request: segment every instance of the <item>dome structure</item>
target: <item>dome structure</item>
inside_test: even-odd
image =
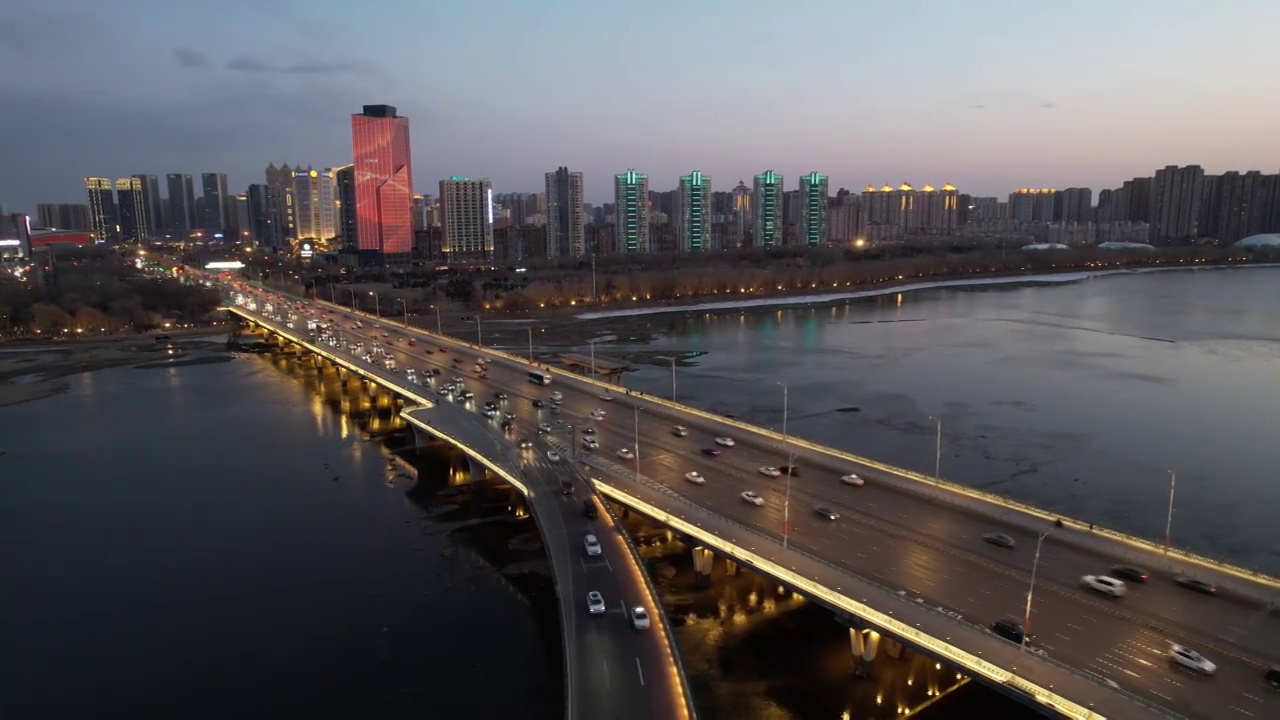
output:
[[[1147,243],[1125,242],[1104,242],[1097,245],[1097,249],[1106,250],[1130,251],[1137,250],[1143,250],[1154,251],[1155,247]]]
[[[1234,243],[1233,247],[1246,248],[1263,248],[1280,249],[1280,233],[1269,233],[1267,234],[1256,234],[1240,240]]]

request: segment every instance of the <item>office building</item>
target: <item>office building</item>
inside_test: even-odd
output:
[[[752,203],[752,189],[745,185],[744,181],[740,180],[739,184],[732,191],[733,236],[732,247],[737,248],[745,247],[747,243],[747,232],[751,229],[753,220]]]
[[[337,235],[337,204],[335,171],[329,167],[319,171],[309,167],[305,169],[295,169],[293,176],[293,194],[296,222],[295,238],[301,240],[311,240],[326,243]]]
[[[674,216],[674,220],[677,224],[677,247],[680,252],[697,252],[711,249],[712,215],[711,178],[698,171],[694,171],[688,175],[680,177]]]
[[[493,205],[491,183],[488,178],[474,179],[455,176],[440,182],[440,200],[443,233],[442,250],[449,262],[486,262],[492,259],[494,243],[493,224]]]
[[[335,179],[338,207],[338,231],[342,248],[349,251],[355,251],[359,249],[356,210],[355,181],[355,174],[354,165],[346,165],[336,170]]]
[[[87,177],[85,181],[89,209],[90,231],[97,243],[115,243],[118,239],[119,221],[113,185],[109,178],[95,177]]]
[[[231,226],[231,204],[227,186],[227,176],[222,173],[203,173],[202,178],[202,209],[203,215],[200,221],[200,228],[216,236],[221,234]]]
[[[85,204],[57,203],[42,203],[37,205],[37,223],[39,227],[49,229],[70,230],[87,232],[91,230],[89,206]]]
[[[1150,241],[1154,243],[1188,241],[1199,236],[1199,224],[1205,176],[1203,169],[1197,165],[1181,167],[1171,165],[1156,171],[1151,188],[1151,198]]]
[[[647,176],[630,169],[623,173],[615,176],[615,221],[617,250],[622,253],[646,253],[650,252],[648,189]]]
[[[582,172],[572,172],[564,166],[545,174],[546,222],[546,242],[548,257],[581,257],[585,252],[584,184]],[[513,203],[521,206],[523,211],[523,203]]]
[[[373,251],[384,254],[407,255],[412,252],[413,242],[411,199],[413,193],[411,169],[409,119],[397,115],[395,107],[387,105],[365,105],[361,114],[352,115],[352,139],[355,175],[357,233],[360,250]]]
[[[273,250],[284,250],[288,244],[284,235],[282,224],[281,191],[279,187],[266,184],[252,184],[248,190],[248,227],[253,241],[262,247]]]
[[[143,182],[134,177],[126,177],[115,180],[115,185],[119,224],[120,240],[127,242],[147,242],[151,238],[147,222]]]
[[[167,229],[171,232],[184,235],[198,228],[199,224],[195,212],[195,197],[192,176],[188,174],[171,173],[166,175],[167,185],[166,211],[165,216]]]
[[[771,169],[755,176],[751,202],[753,217],[754,247],[774,247],[781,246],[783,241],[783,177]]]
[[[5,213],[0,207],[0,262],[13,262],[27,260],[31,258],[31,225],[29,216],[22,214]]]
[[[815,172],[801,177],[799,196],[799,239],[801,244],[811,247],[821,246],[826,243],[828,231],[827,220],[828,190],[828,177]]]
[[[140,183],[142,196],[142,213],[149,235],[159,235],[165,226],[165,221],[163,203],[159,187],[158,179],[155,175],[135,174],[132,178]]]

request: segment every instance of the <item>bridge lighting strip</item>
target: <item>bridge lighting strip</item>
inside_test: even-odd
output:
[[[1092,533],[1149,552],[1172,555],[1184,561],[1225,573],[1240,579],[1260,584],[1273,590],[1280,590],[1280,578],[1226,563],[1176,548],[1168,548],[1155,542],[1084,522],[946,480],[939,479],[811,442],[794,435],[785,438],[776,431],[673,402],[657,396],[645,394],[642,400],[676,411],[804,448],[812,452],[872,468],[894,476],[915,481],[927,486],[941,487],[954,493],[994,505],[1018,511],[1046,521],[1062,520],[1064,524],[1080,529],[1091,528]],[[605,390],[616,390],[608,383],[550,366],[545,367],[500,350],[481,347],[450,336],[443,336],[422,328],[413,326],[406,329],[444,342],[469,347],[523,366],[532,367],[578,382],[593,385]],[[400,323],[317,298],[316,302],[346,313],[361,315],[372,320],[405,327]]]
[[[820,598],[849,613],[866,619],[886,630],[899,635],[974,673],[1019,690],[1046,706],[1073,720],[1107,720],[1103,716],[980,658],[924,633],[899,620],[819,584],[760,555],[722,539],[603,482],[596,481],[595,485],[601,493],[637,510],[683,534],[697,538],[702,544],[739,559],[813,597]]]
[[[411,413],[423,408],[403,409],[399,415],[409,423],[453,445],[466,453],[514,487],[527,497],[532,497],[532,491],[522,480],[518,479],[505,469],[489,460],[484,453],[449,435],[438,428],[414,417]]]

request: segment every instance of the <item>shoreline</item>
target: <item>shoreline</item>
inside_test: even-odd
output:
[[[1092,278],[1126,274],[1186,271],[1226,270],[1280,267],[1280,263],[1219,263],[1211,265],[1165,265],[1093,270],[1065,269],[1059,272],[1037,272],[1031,275],[1007,275],[972,278],[953,277],[948,279],[917,281],[907,283],[875,286],[864,290],[800,295],[778,295],[733,301],[717,301],[693,303],[685,305],[638,306],[613,310],[590,311],[574,314],[571,319],[578,321],[593,321],[675,313],[720,313],[725,311],[757,308],[820,304],[953,287],[976,287],[1010,285],[1049,285],[1078,282]],[[536,322],[537,318],[526,320],[510,320],[511,323]]]

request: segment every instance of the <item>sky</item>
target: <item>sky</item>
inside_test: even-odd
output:
[[[0,206],[30,213],[38,202],[84,202],[83,176],[224,172],[236,192],[262,180],[268,162],[338,167],[351,161],[349,116],[366,104],[391,104],[410,119],[415,191],[436,195],[439,180],[454,175],[491,178],[495,192],[541,191],[544,173],[563,164],[583,172],[588,202],[610,201],[613,175],[631,167],[649,175],[651,190],[674,189],[679,175],[701,169],[720,191],[769,168],[784,174],[788,188],[813,169],[830,176],[830,188],[953,182],[963,193],[1003,196],[1017,187],[1111,187],[1169,164],[1200,164],[1209,172],[1280,169],[1280,85],[1273,30],[1280,26],[1280,0],[997,0],[881,2],[858,0],[549,0],[223,0],[205,3],[167,0],[6,0],[0,56]]]

